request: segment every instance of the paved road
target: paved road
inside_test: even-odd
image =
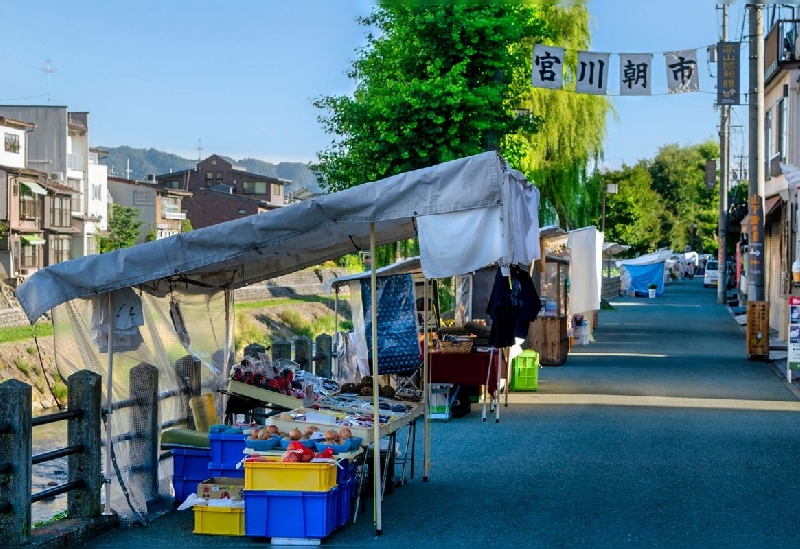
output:
[[[666,288],[663,298],[621,298],[611,301],[616,310],[601,311],[594,343],[574,348],[564,366],[541,368],[538,393],[513,394],[498,423],[481,421],[476,405],[468,416],[433,426],[432,472],[427,483],[417,476],[383,501],[383,535],[376,537],[371,510],[322,541],[326,547],[376,546],[618,546],[622,544],[685,546],[732,545],[797,545],[800,510],[800,402],[769,362],[746,359],[743,332],[725,306],[716,305],[716,290],[703,288],[700,278]],[[264,545],[265,539],[193,535],[192,513],[174,511],[157,519],[147,527],[111,532],[88,543],[86,547],[155,545],[200,546]]]

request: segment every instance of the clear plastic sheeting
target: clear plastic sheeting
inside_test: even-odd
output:
[[[110,506],[123,522],[146,521],[151,511],[173,501],[171,477],[173,473],[171,454],[160,450],[160,435],[165,428],[187,427],[189,410],[187,405],[189,380],[178,374],[176,364],[199,361],[199,379],[202,391],[214,393],[217,417],[222,417],[224,404],[218,390],[226,387],[233,359],[232,322],[227,318],[233,309],[232,292],[201,290],[182,287],[161,298],[133,289],[141,304],[141,325],[135,327],[141,340],[136,347],[124,345],[124,335],[112,335],[112,355],[110,364],[105,342],[95,341],[98,305],[108,307],[108,294],[65,302],[52,310],[57,365],[60,376],[65,379],[79,370],[89,370],[103,376],[102,408],[107,409],[107,376],[110,367],[112,374],[112,415],[103,414],[111,421],[112,460]],[[183,322],[177,326],[186,333],[178,334],[174,318],[175,304],[179,306]],[[158,399],[157,410],[141,405],[148,400]],[[115,293],[111,293],[111,310],[116,322]],[[104,450],[108,448],[105,427],[102,432]],[[192,342],[186,348],[181,342]]]

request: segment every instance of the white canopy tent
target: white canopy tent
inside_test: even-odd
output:
[[[113,291],[131,288],[160,299],[171,295],[175,286],[198,288],[200,292],[232,294],[233,289],[279,276],[362,250],[374,250],[379,245],[414,237],[419,238],[421,270],[427,279],[442,278],[473,270],[496,261],[504,269],[514,262],[529,266],[538,247],[538,210],[538,190],[529,185],[521,173],[511,169],[495,151],[484,153],[401,174],[336,193],[310,199],[275,210],[107,253],[79,258],[40,269],[17,288],[16,296],[32,324],[45,313],[74,300],[103,298],[113,323]],[[114,350],[111,346],[112,323],[109,339],[106,391],[108,410],[112,410],[112,375]],[[375,521],[378,534],[381,530],[380,487],[375,483]],[[379,470],[380,452],[374,452],[374,469]],[[373,304],[376,275],[373,267],[371,278]],[[106,458],[106,476],[112,479],[110,460]],[[226,307],[225,324],[232,324],[233,318]],[[378,410],[378,387],[374,387],[375,405]],[[373,363],[377,365],[377,353],[373,347]],[[375,421],[375,438],[380,434]]]

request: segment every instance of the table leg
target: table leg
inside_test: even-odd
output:
[[[358,512],[361,506],[362,500],[365,500],[364,488],[367,469],[367,460],[368,452],[366,446],[363,452],[363,456],[361,462],[361,470],[358,477],[356,493],[356,500],[352,518],[353,523],[355,523],[358,515]],[[361,510],[363,515],[366,511],[366,506]]]

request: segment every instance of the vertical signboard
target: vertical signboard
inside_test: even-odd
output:
[[[739,42],[719,42],[717,56],[718,62],[717,73],[718,81],[717,83],[718,95],[717,101],[718,105],[736,105],[740,104],[740,46]]]
[[[748,357],[760,356],[763,357],[768,357],[769,353],[769,302],[763,301],[747,301],[747,326],[746,335],[747,339],[746,344]]]
[[[748,278],[762,276],[763,274],[763,263],[764,259],[763,252],[763,232],[764,228],[763,211],[763,203],[761,195],[751,195],[749,201],[748,207],[749,223],[749,250],[748,257],[747,274]]]
[[[787,355],[787,380],[791,382],[792,375],[792,371],[796,370],[800,370],[800,296],[789,296],[788,301],[789,317]]]

